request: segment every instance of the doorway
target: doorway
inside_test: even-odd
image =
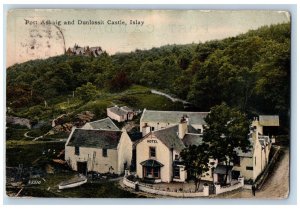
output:
[[[87,162],[77,162],[77,171],[82,174],[86,175],[87,169]]]

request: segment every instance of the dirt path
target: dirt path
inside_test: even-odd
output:
[[[283,199],[288,197],[289,191],[289,150],[285,148],[283,155],[277,165],[274,169],[273,173],[271,173],[269,177],[262,187],[259,191],[256,191],[256,196],[254,197],[261,199]],[[251,190],[248,190],[244,189],[242,190],[236,191],[226,194],[218,196],[218,198],[253,198]]]
[[[173,97],[171,95],[155,90],[154,90],[152,88],[151,93],[163,96],[169,99],[173,102],[182,102],[183,104],[187,104],[188,102],[177,98]]]

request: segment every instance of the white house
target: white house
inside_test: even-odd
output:
[[[135,115],[135,112],[131,109],[126,106],[121,107],[115,106],[113,107],[107,108],[107,116],[116,121],[121,122],[125,121],[132,120],[134,115]]]
[[[249,140],[251,144],[251,148],[249,152],[245,153],[240,150],[237,150],[240,157],[239,161],[233,168],[233,172],[237,172],[237,176],[239,173],[247,180],[255,180],[260,173],[264,170],[266,166],[269,162],[269,156],[271,148],[272,140],[269,136],[263,134],[263,128],[269,126],[279,126],[279,116],[270,116],[264,115],[254,119],[251,126],[251,129],[248,140]]]
[[[174,126],[179,124],[180,119],[184,116],[188,122],[189,126],[190,125],[201,133],[203,132],[203,125],[207,124],[205,123],[204,119],[207,115],[210,112],[195,112],[173,111],[164,111],[148,110],[144,109],[143,113],[140,120],[140,130],[143,134],[143,136],[150,132],[150,131],[154,131]]]
[[[132,155],[132,143],[126,131],[115,130],[111,130],[87,129],[78,129],[74,128],[72,131],[65,145],[65,159],[73,170],[86,174],[86,172],[93,171],[101,173],[107,173],[122,174],[126,168],[130,166]]]
[[[202,143],[202,135],[192,126],[188,124],[184,117],[182,120],[175,125],[160,130],[152,131],[147,134],[140,140],[136,144],[136,170],[138,177],[148,181],[157,182],[169,182],[173,181],[184,182],[187,178],[187,173],[183,164],[180,158],[180,152],[186,147],[190,145],[198,145]],[[206,177],[211,181],[213,177],[211,169]]]

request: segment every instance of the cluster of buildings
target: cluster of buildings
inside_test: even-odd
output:
[[[100,46],[96,47],[90,47],[88,46],[84,47],[80,47],[79,45],[75,44],[73,48],[68,48],[65,53],[67,55],[76,55],[89,56],[96,57],[100,56],[103,52],[102,48]]]
[[[136,175],[140,178],[146,181],[157,182],[186,182],[188,175],[180,156],[182,150],[190,145],[200,145],[202,141],[203,128],[208,112],[189,112],[144,110],[141,116],[140,123],[140,130],[142,137],[135,141],[131,139],[126,130],[120,130],[111,119],[122,121],[131,120],[135,113],[130,108],[124,107],[113,107],[107,109],[108,118],[88,123],[81,128],[77,128],[73,129],[65,145],[65,159],[73,169],[82,173],[93,171],[101,173],[110,173],[121,174],[131,166],[135,169]],[[203,176],[203,180],[218,182],[225,181],[229,182],[242,176],[247,180],[255,180],[258,175],[263,171],[269,160],[269,155],[271,147],[271,139],[268,135],[264,135],[264,127],[275,127],[279,126],[279,120],[278,116],[270,116],[262,115],[254,119],[247,139],[251,144],[251,149],[245,153],[240,150],[236,150],[239,157],[238,161],[233,163],[227,167],[221,162],[211,159],[214,164],[207,173]],[[229,169],[229,175],[224,179],[226,175],[226,169]]]

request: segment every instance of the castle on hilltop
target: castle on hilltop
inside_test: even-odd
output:
[[[101,47],[91,47],[87,46],[85,47],[80,47],[79,45],[75,44],[73,48],[68,48],[65,53],[67,55],[76,55],[91,56],[96,57],[100,56],[103,52],[103,51]]]

